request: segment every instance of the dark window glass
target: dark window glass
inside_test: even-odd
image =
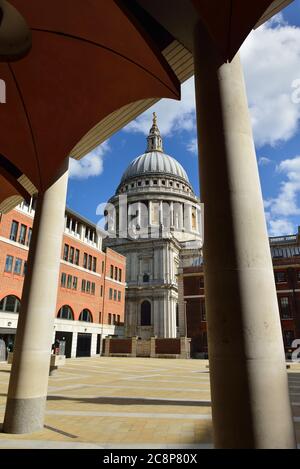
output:
[[[74,262],[74,253],[75,251],[73,247],[70,247],[69,262],[72,263]]]
[[[91,312],[87,309],[83,309],[81,313],[80,312],[79,321],[89,322],[93,322],[92,316]]]
[[[119,269],[119,282],[123,281],[122,280],[122,271],[123,270]]]
[[[13,256],[7,255],[6,257],[5,268],[5,272],[11,273],[12,272],[13,260]]]
[[[285,346],[290,347],[295,337],[294,332],[293,330],[283,330],[283,337]]]
[[[114,268],[112,264],[110,267],[110,278],[114,279],[113,278],[113,276]]]
[[[69,249],[69,245],[65,244],[64,246],[64,250],[63,259],[66,261],[68,261]]]
[[[88,270],[92,270],[92,257],[90,254],[88,257]]]
[[[100,290],[100,297],[103,297],[103,285],[101,285]]]
[[[144,283],[148,283],[149,281],[149,275],[148,274],[144,274],[143,277],[143,281]]]
[[[56,316],[60,319],[74,320],[74,317],[72,309],[67,305],[63,305],[65,306],[62,306],[58,313],[58,316]]]
[[[12,221],[10,235],[10,240],[15,241],[17,240],[17,236],[19,223],[15,221]]]
[[[108,324],[111,325],[112,321],[112,316],[110,312],[108,315]]]
[[[24,261],[23,270],[23,276],[25,276],[27,271],[27,261]]]
[[[0,301],[0,311],[2,311],[14,313],[19,313],[20,307],[20,301],[17,297],[13,295],[8,295],[10,296],[7,296]]]
[[[118,291],[118,300],[120,303],[121,299],[121,293],[122,292]]]
[[[77,249],[76,248],[75,255],[75,262],[74,260],[75,265],[79,266],[77,265],[79,265],[80,251]]]
[[[87,253],[84,253],[83,266],[86,270],[87,268],[87,263],[88,257]]]
[[[287,281],[286,277],[286,273],[284,272],[275,272],[275,279],[276,283],[282,283]]]
[[[74,276],[73,279],[73,290],[77,290],[77,285],[78,281],[77,277]]]
[[[114,301],[118,300],[117,299],[117,290],[114,290]]]
[[[70,289],[72,288],[72,276],[70,275],[68,275],[67,280],[67,288]]]
[[[63,273],[61,275],[61,287],[65,287],[66,285],[66,275],[67,274]]]
[[[147,301],[143,301],[141,305],[141,326],[150,326],[151,324],[151,306],[150,302],[146,300]]]
[[[104,261],[102,261],[102,274],[104,271]]]
[[[111,287],[109,290],[109,299],[112,300],[113,295],[113,291]]]
[[[14,273],[18,275],[21,275],[22,261],[21,259],[17,258],[15,259],[14,272]]]
[[[86,280],[82,280],[82,284],[81,289],[82,292],[85,292],[86,288]]]
[[[93,281],[91,284],[91,292],[94,296],[95,292],[95,284]]]
[[[117,323],[119,326],[120,322],[120,315],[117,315]]]
[[[22,224],[21,225],[19,236],[19,240],[17,241],[21,244],[25,245],[26,236],[27,230],[27,226],[26,226]]]
[[[205,303],[203,300],[201,303],[201,319],[204,323],[206,320],[206,312]]]
[[[32,228],[29,228],[28,230],[27,245],[27,246],[31,246],[30,245],[32,234]]]
[[[291,318],[291,314],[289,301],[289,297],[282,297],[279,299],[280,303],[280,307],[281,317],[283,319],[287,319]]]
[[[91,287],[91,283],[92,282],[88,281],[86,283],[86,292],[89,293],[90,293]]]
[[[92,268],[93,272],[96,272],[97,265],[97,261],[96,257],[93,257],[93,263]]]

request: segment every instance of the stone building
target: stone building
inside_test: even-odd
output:
[[[109,201],[107,208],[107,229],[109,236],[103,241],[105,245],[126,256],[127,269],[126,274],[127,285],[125,307],[125,336],[137,336],[146,339],[154,336],[168,338],[173,338],[185,335],[184,318],[178,311],[178,289],[177,278],[181,255],[187,242],[196,243],[200,248],[202,241],[201,234],[201,209],[199,200],[196,196],[185,171],[180,163],[163,151],[163,144],[155,113],[147,142],[146,152],[133,160],[125,171],[115,194]]]

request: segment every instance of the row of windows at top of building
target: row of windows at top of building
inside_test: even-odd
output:
[[[284,258],[295,257],[300,256],[300,246],[289,246],[287,247],[279,248],[271,247],[271,252],[272,258]]]
[[[96,230],[87,226],[86,226],[69,216],[67,216],[66,221],[66,228],[72,233],[80,235],[80,227],[81,227],[85,228],[84,237],[87,240],[94,242],[96,242],[98,238],[97,235]]]
[[[27,226],[23,224],[18,224],[20,223],[14,220],[13,219],[11,226],[10,234],[9,239],[13,241],[17,242],[23,245],[29,246],[30,244],[32,232],[32,228],[28,227]]]
[[[282,271],[280,272],[276,272],[274,273],[275,277],[275,282],[278,283],[286,283],[287,281],[287,276],[286,272]],[[297,273],[297,279],[300,283],[300,270],[298,270]]]
[[[133,182],[122,187],[121,190],[122,192],[126,191],[130,188],[140,187],[145,186],[151,186],[150,182],[151,180],[153,186],[158,186],[173,187],[184,190],[188,192],[191,192],[190,188],[187,186],[183,184],[176,182],[156,179],[150,180],[146,179],[148,180],[143,181],[139,181]]]
[[[120,282],[122,281],[122,269],[112,265],[110,265],[110,278],[116,280]]]

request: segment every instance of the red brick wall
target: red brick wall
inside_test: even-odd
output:
[[[74,315],[74,319],[78,320],[80,314],[83,309],[89,309],[93,317],[93,323],[105,322],[103,324],[108,324],[108,313],[116,315],[116,319],[120,315],[120,324],[124,323],[125,287],[126,258],[110,249],[108,249],[106,254],[68,235],[64,235],[62,245],[61,256],[62,260],[60,269],[58,295],[55,316],[57,316],[59,309],[64,305],[68,305],[72,308]],[[28,250],[23,249],[16,244],[9,244],[0,239],[0,300],[8,295],[14,295],[21,299],[24,278],[23,275],[18,275],[4,272],[5,262],[7,255],[22,259],[22,274],[24,262],[27,260]],[[86,270],[82,270],[69,263],[64,263],[63,258],[64,246],[66,244],[80,251],[79,263],[79,267],[83,268],[84,252],[97,259],[96,270],[99,276],[93,275],[93,273]],[[12,221],[15,220],[19,222],[19,231],[21,223],[32,228],[33,218],[13,209],[8,215],[3,215],[0,221],[0,236],[9,240]],[[77,290],[60,287],[61,275],[63,273],[77,277]],[[121,269],[122,275],[122,284],[109,280],[105,280],[105,276],[109,277],[111,264]],[[82,279],[95,283],[95,294],[81,292]],[[109,299],[109,287],[121,292],[121,301],[118,301],[118,294],[116,301]],[[102,272],[102,262],[104,262],[104,272]],[[103,288],[103,295],[101,298],[101,285]]]

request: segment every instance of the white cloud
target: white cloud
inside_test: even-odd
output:
[[[300,117],[300,104],[293,102],[292,96],[295,91],[292,87],[293,82],[300,77],[300,28],[288,26],[281,15],[277,15],[274,19],[250,34],[241,49],[241,56],[244,68],[249,104],[252,120],[255,142],[258,147],[268,144],[273,146],[281,142],[285,142],[295,135],[297,131]]]
[[[186,147],[188,151],[196,155],[198,154],[198,142],[197,138],[192,138],[188,143]]]
[[[155,111],[157,115],[159,128],[163,136],[170,136],[173,132],[184,130],[191,131],[195,129],[195,103],[194,82],[194,78],[191,78],[182,85],[182,98],[180,102],[169,99],[164,99],[160,101],[136,119],[126,126],[123,130],[127,132],[141,132],[147,135],[150,129],[152,121],[152,113]]]
[[[296,229],[289,217],[300,215],[300,208],[298,205],[298,200],[300,192],[300,155],[293,158],[284,160],[277,166],[276,171],[282,174],[284,178],[280,185],[279,193],[276,198],[271,198],[265,201],[265,205],[267,220],[270,230],[270,234],[274,235],[281,234],[287,234],[291,233]]]
[[[103,171],[103,157],[110,149],[108,142],[108,140],[102,144],[89,153],[80,160],[76,160],[70,157],[69,178],[81,180],[100,175]]]
[[[266,157],[260,157],[258,161],[258,164],[261,166],[265,166],[269,165],[272,161],[272,160]]]

